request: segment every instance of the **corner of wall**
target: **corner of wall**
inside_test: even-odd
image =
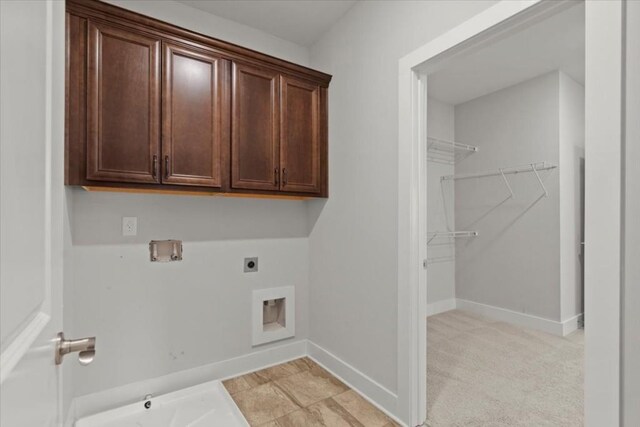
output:
[[[571,319],[583,313],[583,278],[581,254],[583,248],[581,242],[583,238],[584,174],[584,128],[585,124],[584,111],[585,104],[584,93],[584,86],[565,73],[560,70],[559,77],[558,104],[559,108],[559,137],[560,211],[561,230],[560,237],[561,305],[561,321]]]
[[[548,197],[542,197],[540,187],[531,174],[509,175],[508,180],[515,195],[511,198],[501,179],[459,180],[455,182],[456,226],[462,229],[471,226],[480,236],[467,245],[459,244],[456,254],[456,298],[559,322],[561,312],[559,255],[560,251],[559,230],[559,183],[558,168],[541,174],[548,192]],[[558,162],[558,98],[559,76],[557,71],[552,71],[457,105],[455,109],[455,135],[457,141],[478,146],[479,151],[456,165],[456,175],[544,161],[554,164]],[[531,257],[537,257],[538,268],[531,268]]]

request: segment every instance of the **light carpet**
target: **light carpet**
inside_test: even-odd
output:
[[[432,427],[455,426],[547,426],[566,427],[583,426],[584,338],[583,329],[564,338],[515,326],[507,323],[491,320],[459,309],[428,317],[427,387],[428,425]]]

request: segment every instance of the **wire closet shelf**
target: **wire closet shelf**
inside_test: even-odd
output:
[[[501,176],[510,194],[509,198],[514,196],[513,191],[506,175],[524,173],[534,173],[537,180],[543,192],[545,197],[548,196],[548,192],[540,176],[539,172],[556,168],[558,167],[545,161],[543,162],[532,163],[493,170],[479,173],[458,174],[442,176],[440,181],[453,180],[458,180],[496,176]]]
[[[506,176],[510,174],[529,173],[534,173],[537,180],[543,192],[543,196],[548,196],[548,192],[540,175],[539,172],[557,168],[557,166],[546,162],[540,162],[532,163],[476,173],[447,175],[441,177],[441,181],[469,179],[496,176],[501,176],[505,185],[508,189],[510,199],[514,194],[512,188]],[[427,233],[427,246],[436,238],[468,238],[478,236],[478,231],[436,231]],[[451,256],[442,257],[428,258],[427,263],[449,260],[454,258]]]
[[[427,137],[427,159],[434,162],[452,165],[471,154],[478,151],[478,147],[462,143],[431,137]]]
[[[427,244],[432,243],[430,242],[438,237],[445,238],[463,238],[474,237],[478,236],[478,231],[436,231],[434,232],[427,232]]]
[[[471,145],[453,141],[432,137],[427,137],[427,160],[448,165],[455,165],[456,162],[478,151],[478,147]],[[446,239],[447,243],[453,239],[474,237],[478,235],[478,231],[436,231],[427,233],[427,246],[436,239]],[[441,262],[452,257],[450,255],[445,257],[437,257]],[[428,259],[426,263],[430,263],[433,259]]]

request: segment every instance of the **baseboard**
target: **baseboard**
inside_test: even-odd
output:
[[[571,328],[573,323],[574,318],[564,322],[556,321],[528,314],[488,305],[467,300],[457,298],[456,303],[457,308],[465,310],[491,318],[524,327],[538,330],[555,335],[560,336],[566,335]],[[575,317],[575,324],[577,329],[578,317]]]
[[[315,343],[308,341],[308,356],[367,400],[401,425],[405,425],[394,414],[398,406],[398,396],[394,393],[363,373]]]
[[[71,402],[64,426],[71,427],[77,419],[122,406],[141,399],[147,394],[160,395],[216,379],[224,379],[241,375],[301,357],[308,356],[401,425],[405,425],[394,414],[398,405],[397,395],[333,354],[314,343],[306,340],[301,340],[226,360],[127,385],[77,397]]]
[[[562,331],[564,337],[576,331],[581,326],[583,318],[583,314],[579,314],[568,319],[562,322]]]
[[[427,316],[430,316],[442,313],[448,311],[456,309],[457,305],[455,297],[450,299],[448,299],[427,304]]]
[[[234,358],[221,361],[147,380],[137,382],[87,395],[77,397],[72,401],[65,425],[71,427],[77,419],[128,404],[141,399],[148,394],[160,395],[209,381],[233,377],[298,358],[307,356],[307,340],[300,340],[294,342],[254,352]]]
[[[566,336],[576,331],[580,326],[584,314],[579,314],[561,322],[556,321],[497,307],[462,299],[457,299],[454,298],[427,304],[427,316],[438,314],[459,308],[499,320],[542,331],[560,336]]]

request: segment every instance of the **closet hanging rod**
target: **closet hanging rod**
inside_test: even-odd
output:
[[[478,151],[478,147],[462,143],[431,137],[427,137],[428,147],[430,148],[437,149],[435,146],[445,147],[454,149],[470,151],[474,152]]]
[[[545,170],[555,169],[558,166],[545,162],[537,162],[528,164],[498,169],[490,171],[478,173],[449,175],[443,176],[442,175],[441,180],[450,180],[467,179],[484,177],[495,176],[499,176],[507,174],[515,174],[529,172],[534,172],[536,173]]]

